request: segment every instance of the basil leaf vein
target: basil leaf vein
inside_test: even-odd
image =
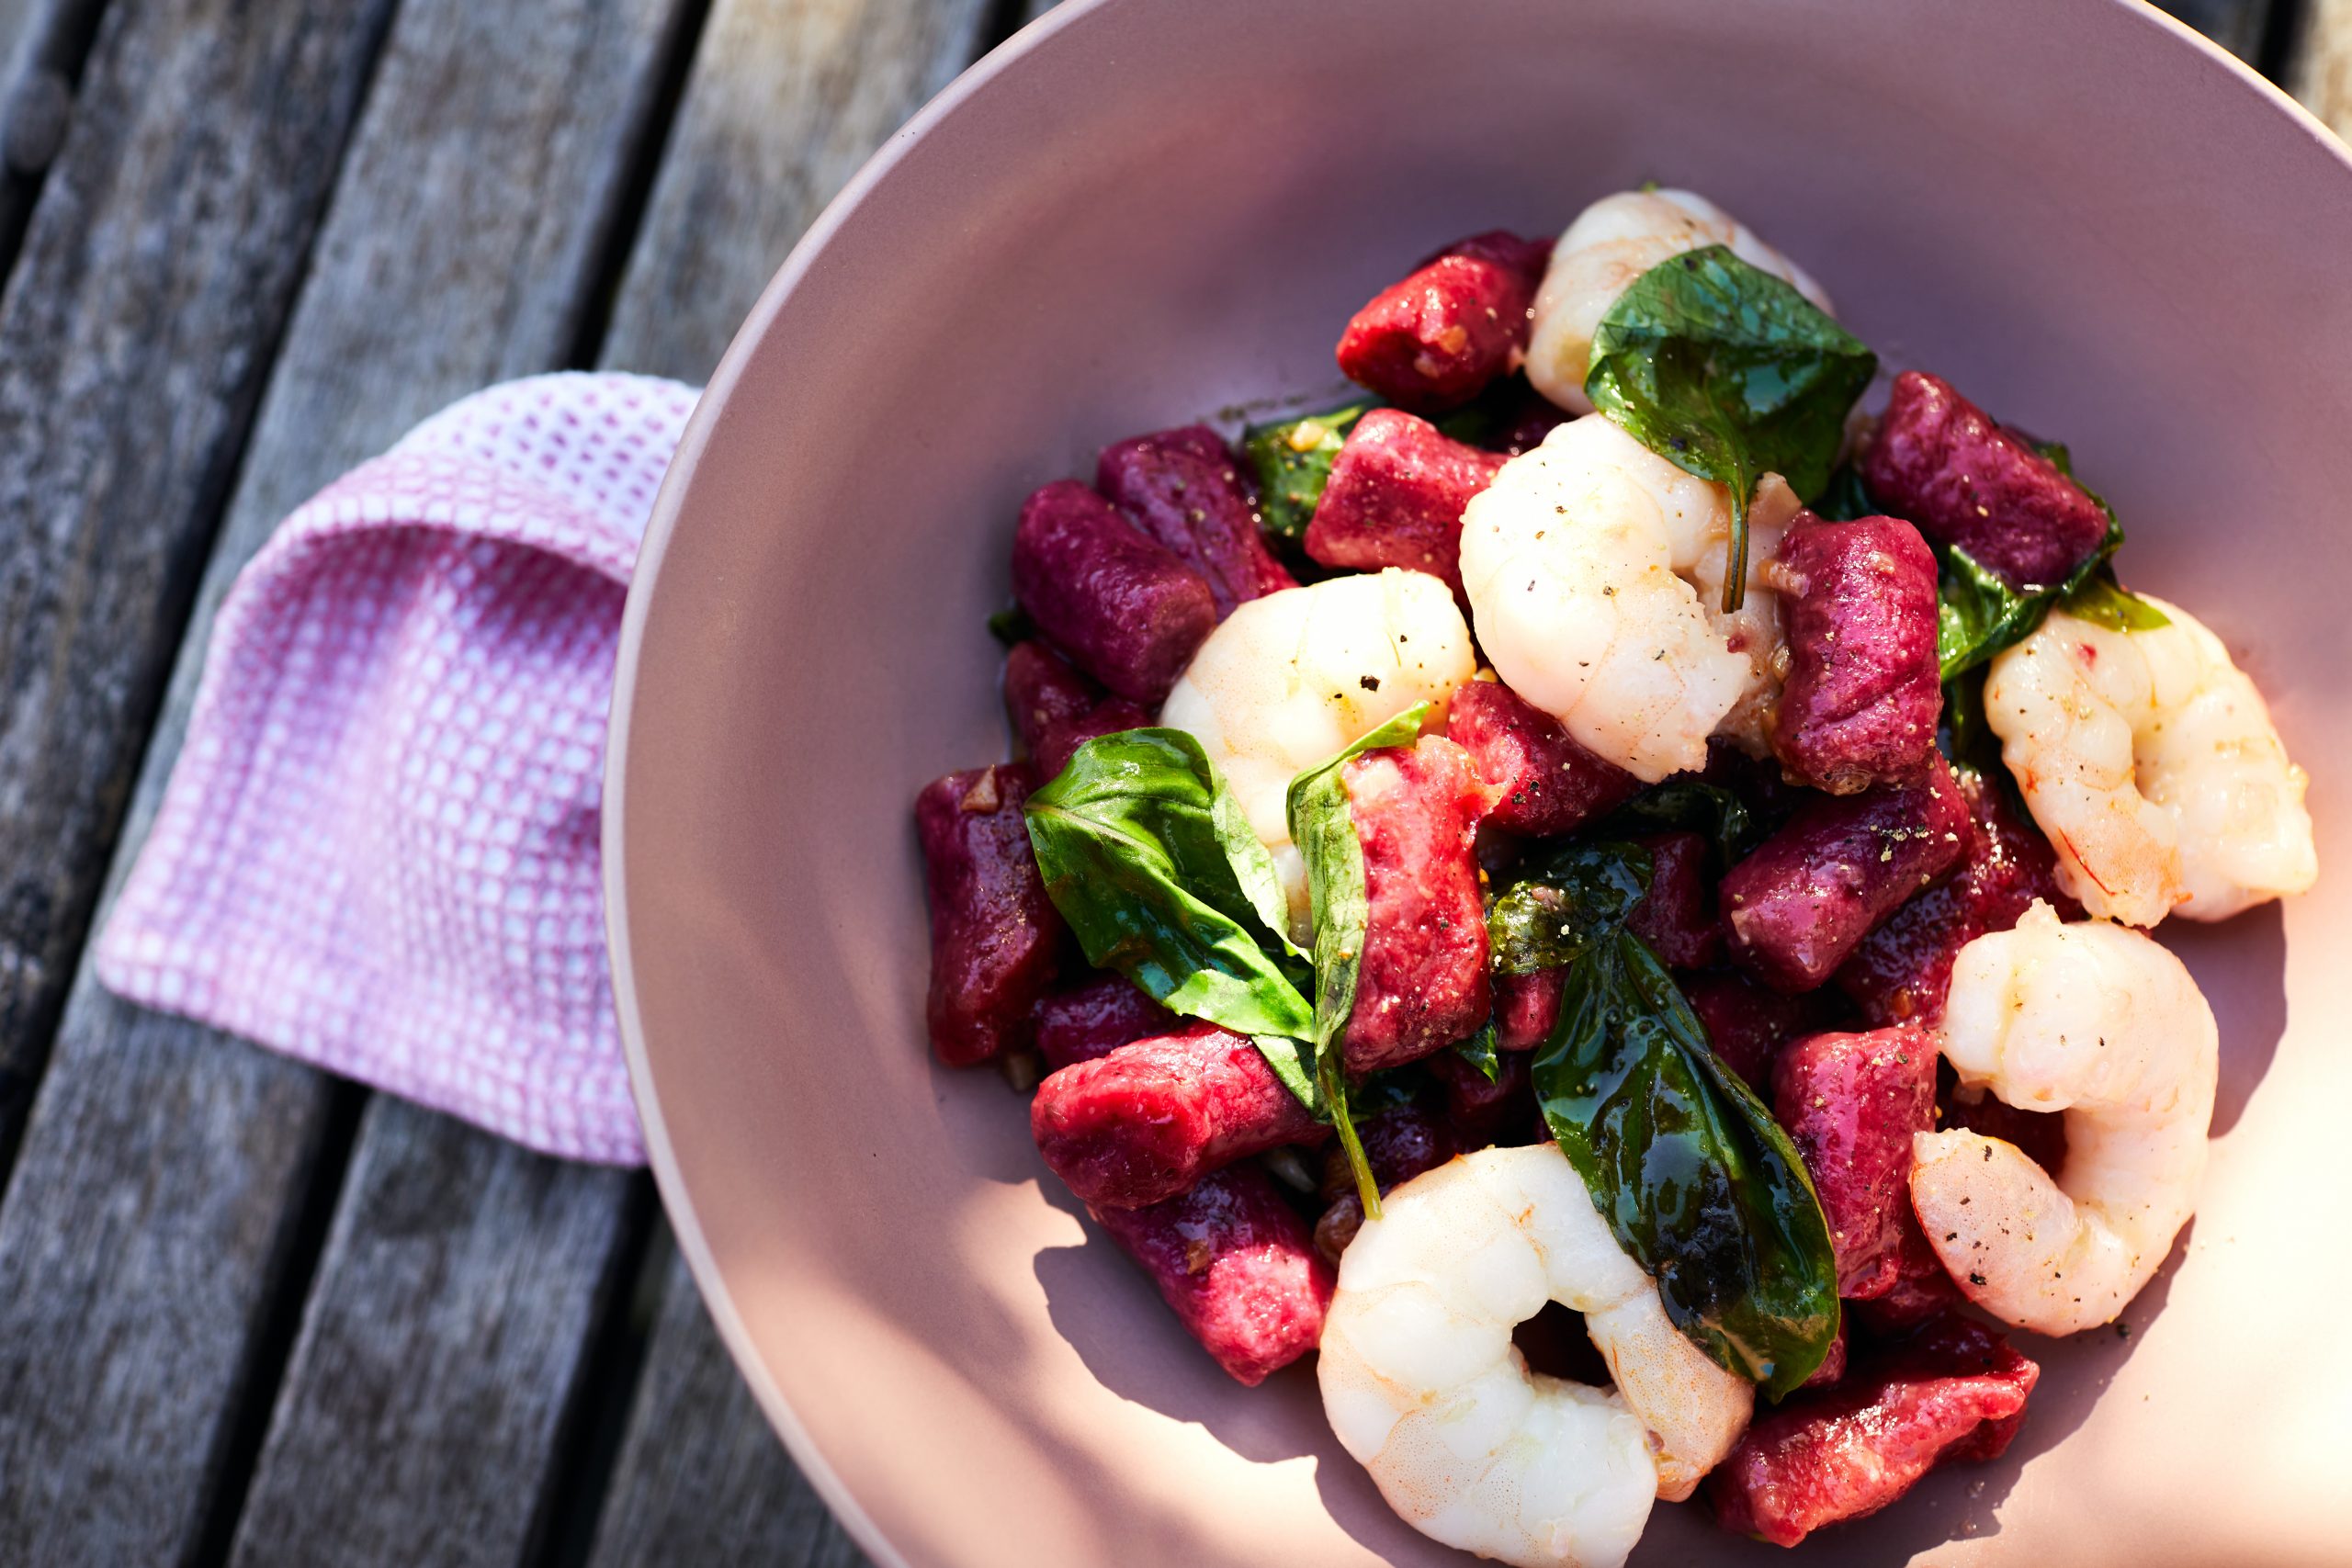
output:
[[[1595,406],[1646,446],[1690,472],[1730,487],[1735,510],[1723,608],[1735,612],[1745,599],[1748,509],[1763,475],[1779,472],[1802,498],[1811,499],[1826,486],[1843,440],[1846,416],[1876,371],[1875,354],[1790,285],[1716,245],[1677,254],[1643,274],[1613,303],[1594,332],[1585,390]]]
[[[1297,774],[1287,790],[1286,811],[1292,837],[1305,860],[1312,914],[1315,996],[1311,1038],[1317,1083],[1352,1171],[1366,1217],[1379,1217],[1379,1191],[1347,1111],[1343,1054],[1336,1043],[1352,1011],[1370,914],[1363,858],[1339,770],[1346,761],[1373,750],[1409,744],[1418,737],[1430,705],[1422,702],[1384,723],[1322,764]]]
[[[1668,830],[1696,831],[1708,839],[1715,851],[1718,874],[1742,859],[1762,835],[1749,807],[1727,788],[1691,778],[1672,778],[1645,789],[1616,808],[1594,830],[1599,837],[1616,838]]]
[[[1283,932],[1280,889],[1269,855],[1247,830],[1228,788],[1193,736],[1173,729],[1144,728],[1097,738],[1083,744],[1059,776],[1030,795],[1024,807],[1026,826],[1046,891],[1077,936],[1090,964],[1116,970],[1169,1009],[1254,1037],[1311,1038],[1315,1011],[1301,989],[1308,979],[1298,951]],[[1295,1093],[1302,1086],[1272,1051],[1268,1058]]]
[[[1532,1077],[1547,1122],[1619,1243],[1655,1280],[1670,1320],[1720,1365],[1758,1382],[1776,1400],[1804,1382],[1826,1355],[1838,1325],[1836,1267],[1828,1229],[1800,1156],[1754,1093],[1719,1061],[1668,971],[1623,922],[1649,872],[1636,846],[1591,840],[1552,854],[1525,872],[1496,908],[1525,894],[1522,908],[1542,907],[1551,932],[1569,934],[1545,956],[1566,955],[1560,1020],[1532,1062]],[[1538,883],[1554,895],[1540,901],[1528,890]]]
[[[1489,1084],[1498,1083],[1501,1071],[1498,1026],[1494,1012],[1490,1010],[1487,1019],[1470,1037],[1458,1043],[1452,1048],[1457,1056],[1477,1070]]]

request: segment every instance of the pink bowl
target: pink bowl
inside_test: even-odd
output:
[[[2352,169],[2344,149],[2270,87],[2148,7],[2109,0],[1788,0],[1733,6],[1699,0],[1103,0],[1064,6],[967,75],[887,146],[779,272],[718,372],[668,480],[631,595],[613,724],[605,862],[621,1014],[662,1192],[720,1328],[784,1439],[869,1551],[891,1565],[1462,1562],[1396,1521],[1325,1428],[1308,1367],[1245,1392],[1200,1355],[1035,1160],[1021,1104],[995,1077],[932,1068],[920,1023],[926,946],[908,804],[923,781],[1003,754],[987,614],[1002,601],[1013,512],[1032,485],[1090,468],[1099,445],[1256,398],[1326,389],[1344,316],[1410,260],[1456,234],[1498,225],[1553,233],[1588,199],[1654,176],[1713,195],[1811,269],[1891,364],[1932,367],[2009,419],[2064,438],[2132,527],[2131,581],[2193,605],[2241,652],[2306,762],[2329,875],[2315,895],[2214,930],[2168,924],[2222,1020],[2224,1065],[2211,1187],[2186,1246],[2114,1332],[2052,1345],[2025,1432],[2003,1463],[1939,1472],[1898,1507],[1806,1547],[1818,1562],[2278,1563],[2337,1561],[2352,1482],[2352,1371],[2334,1319],[2352,1292],[2345,1133],[2352,1069],[2335,1026],[2352,1008],[2352,870],[2342,863],[2352,753]],[[1639,1561],[1781,1561],[1686,1508],[1659,1509]]]

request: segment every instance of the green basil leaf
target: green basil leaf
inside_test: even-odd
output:
[[[1317,414],[1254,425],[1246,430],[1241,446],[1255,473],[1259,490],[1261,521],[1267,534],[1290,541],[1302,537],[1326,487],[1332,463],[1355,423],[1376,404],[1368,400],[1349,404]]]
[[[1832,474],[1821,494],[1811,502],[1811,508],[1816,515],[1830,521],[1851,521],[1882,514],[1883,511],[1871,499],[1857,469],[1850,462],[1839,466]]]
[[[1618,807],[1594,831],[1601,837],[1621,838],[1669,830],[1695,831],[1708,837],[1715,849],[1717,871],[1724,870],[1746,855],[1762,835],[1748,807],[1730,790],[1693,779],[1674,778],[1646,788]]]
[[[1026,825],[1046,890],[1094,965],[1115,969],[1170,1010],[1246,1034],[1310,1039],[1315,1015],[1301,988],[1307,978],[1281,929],[1278,884],[1261,845],[1233,841],[1230,792],[1193,736],[1172,729],[1145,728],[1098,738],[1084,743],[1060,775],[1030,795],[1024,806]],[[1261,883],[1275,886],[1276,907],[1268,908]]]
[[[1315,994],[1312,1041],[1317,1082],[1353,1174],[1365,1215],[1376,1219],[1380,1213],[1378,1188],[1347,1111],[1343,1053],[1334,1045],[1352,1010],[1368,924],[1369,904],[1363,854],[1339,770],[1345,761],[1370,750],[1411,743],[1419,735],[1430,705],[1422,702],[1382,724],[1324,763],[1297,774],[1287,790],[1286,811],[1291,832],[1306,865],[1314,934]]]
[[[1737,258],[1726,246],[1711,246],[1673,256],[1637,277],[1604,315],[1594,334],[1585,389],[1594,405],[1642,443],[1684,469],[1731,488],[1735,512],[1724,604],[1726,613],[1740,607],[1747,576],[1747,514],[1763,475],[1779,472],[1804,499],[1826,488],[1843,441],[1847,414],[1875,372],[1876,355],[1789,284]]]
[[[1497,903],[1498,953],[1510,940],[1514,962],[1566,964],[1560,1018],[1532,1062],[1532,1079],[1548,1124],[1622,1246],[1656,1279],[1670,1319],[1719,1364],[1761,1383],[1777,1399],[1817,1368],[1838,1330],[1836,1264],[1827,1228],[1800,1156],[1744,1081],[1722,1065],[1670,975],[1624,923],[1650,877],[1649,860],[1634,844],[1591,841],[1539,851]]]
[[[1303,962],[1306,956],[1287,938],[1288,906],[1272,855],[1250,829],[1238,802],[1195,738],[1177,728],[1139,728],[1092,739],[1080,746],[1060,775],[1032,796],[1159,846],[1168,858],[1176,881],[1190,893],[1238,922],[1282,957]]]
[[[1480,1072],[1489,1084],[1498,1083],[1500,1074],[1498,1027],[1492,1011],[1475,1034],[1452,1047],[1456,1055]]]
[[[1939,561],[1939,611],[1938,649],[1942,679],[1947,682],[2028,637],[2041,625],[2052,604],[2118,631],[2152,629],[2169,624],[2159,609],[2120,587],[2110,562],[2124,536],[2110,512],[2109,527],[2099,547],[2059,585],[2018,589],[1979,563],[1962,546],[1931,544]]]
[[[2170,624],[2168,618],[2153,604],[2120,586],[2110,573],[2102,573],[2092,577],[2063,600],[2067,613],[2120,633],[2158,629]]]
[[[1487,915],[1492,969],[1502,975],[1523,975],[1572,964],[1613,935],[1646,893],[1652,869],[1648,853],[1633,844],[1594,839],[1538,850],[1514,871],[1511,882],[1494,899]]]
[[[1758,1383],[1777,1401],[1813,1374],[1837,1337],[1839,1316],[1835,1260],[1828,1229],[1801,1156],[1751,1090],[1719,1061],[1671,976],[1641,940],[1623,929],[1568,968],[1558,1023],[1531,1066],[1547,1125],[1581,1176],[1620,1245],[1653,1276],[1670,1320],[1719,1364]]]
[[[2117,631],[2153,630],[2169,623],[2159,610],[2119,585],[2111,561],[2125,539],[2119,518],[2104,498],[2084,487],[2108,517],[2108,528],[2097,550],[2072,570],[2063,583],[2016,588],[1980,564],[1962,547],[1930,543],[1939,561],[1939,654],[1942,678],[1947,683],[2033,633],[2054,604],[2081,617]],[[2034,443],[2034,449],[2070,479],[2075,478],[2070,453],[2062,442]]]
[[[1411,1063],[1370,1074],[1351,1087],[1349,1100],[1351,1113],[1358,1115],[1372,1114],[1419,1101],[1428,1091],[1430,1084],[1425,1068],[1419,1063]]]
[[[1003,646],[1008,649],[1039,635],[1037,627],[1027,613],[1017,604],[1010,604],[988,616],[986,624],[991,635]]]
[[[1280,1035],[1254,1035],[1253,1042],[1282,1083],[1320,1122],[1333,1121],[1332,1107],[1317,1077],[1313,1049],[1306,1040]]]
[[[1954,770],[1972,772],[1985,779],[2008,777],[2002,764],[2001,745],[1985,719],[1984,699],[1986,671],[1978,668],[1943,683],[1937,742]]]
[[[2027,637],[2041,623],[2057,596],[2055,589],[2019,590],[1973,558],[1964,547],[1951,545],[1933,545],[1939,562],[1938,648],[1941,679],[1949,682]]]

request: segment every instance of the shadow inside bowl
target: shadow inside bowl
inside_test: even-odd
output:
[[[2220,1038],[2219,1080],[2210,1134],[2218,1139],[2233,1129],[2272,1066],[2288,1023],[2286,917],[2275,901],[2215,925],[2174,919],[2159,927],[2160,941],[2191,969],[2214,1012]]]

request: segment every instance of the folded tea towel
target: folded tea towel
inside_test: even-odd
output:
[[[624,595],[643,527],[697,393],[673,381],[610,375],[554,375],[493,387],[440,413],[295,511],[240,576],[220,611],[188,731],[156,821],[97,944],[97,976],[110,989],[444,1111],[548,1154],[623,1165],[646,1157],[616,1032],[602,932],[598,807],[606,716]]]

